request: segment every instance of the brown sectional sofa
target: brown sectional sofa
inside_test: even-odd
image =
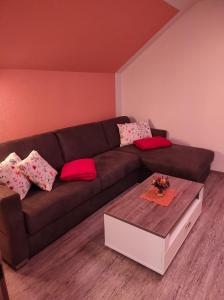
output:
[[[21,201],[18,195],[4,186],[0,186],[0,246],[4,260],[14,268],[19,268],[31,257],[96,210],[126,189],[156,171],[196,181],[203,182],[209,174],[210,166],[214,156],[213,152],[209,150],[178,145],[167,148],[145,151],[140,151],[133,146],[119,147],[120,142],[118,129],[116,124],[129,122],[129,117],[119,117],[113,119],[67,128],[6,143],[0,144],[0,162],[11,152],[16,152],[23,160],[32,150],[36,150],[59,172],[64,163],[78,158],[93,157],[95,161],[97,172],[97,179],[90,182],[62,182],[57,178],[51,192],[43,191],[33,185],[25,199]],[[152,134],[166,136],[166,130],[152,129]]]

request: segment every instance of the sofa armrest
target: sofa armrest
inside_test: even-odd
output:
[[[3,258],[14,268],[18,268],[22,263],[28,259],[29,252],[27,235],[26,233],[23,214],[22,210],[21,201],[19,195],[11,190],[5,186],[0,186],[0,245]]]
[[[152,128],[151,129],[152,136],[161,136],[165,138],[167,137],[167,131],[165,130]]]

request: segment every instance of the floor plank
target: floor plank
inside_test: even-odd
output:
[[[10,297],[13,300],[60,300],[76,299],[81,300],[105,300],[109,299],[124,300],[140,299],[155,300],[224,300],[224,294],[224,237],[223,233],[224,223],[224,174],[211,173],[207,180],[204,198],[203,211],[201,216],[195,225],[164,276],[158,274],[115,252],[104,246],[103,221],[103,215],[104,207],[31,259],[26,266],[16,272],[4,264],[4,269]]]

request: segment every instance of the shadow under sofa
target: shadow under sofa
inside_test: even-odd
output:
[[[129,118],[124,116],[98,122],[71,127],[22,139],[0,144],[0,161],[4,160],[11,152],[15,152],[23,159],[33,150],[37,150],[59,173],[64,163],[79,158],[94,157],[97,173],[96,180],[89,182],[75,181],[63,182],[56,178],[52,192],[46,192],[33,185],[26,198],[21,201],[18,195],[6,187],[0,185],[0,246],[4,260],[15,269],[20,268],[30,258],[109,201],[136,183],[143,180],[154,172],[158,172],[199,182],[203,182],[209,174],[211,163],[215,154],[209,150],[180,145],[176,145],[166,148],[144,151],[139,150],[132,145],[120,148],[120,139],[117,124],[130,122]],[[152,136],[160,135],[166,137],[166,130],[152,129]]]

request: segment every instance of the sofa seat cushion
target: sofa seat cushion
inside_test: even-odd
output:
[[[43,191],[35,187],[32,188],[25,199],[22,202],[22,208],[24,213],[27,230],[30,234],[34,234],[47,225],[55,221],[77,207],[90,198],[100,192],[101,188],[99,179],[89,182],[74,181],[70,182],[63,182],[56,178],[52,191],[50,192]]]
[[[111,150],[111,151],[106,152],[97,156],[94,158],[98,177],[100,178],[101,182],[102,189],[105,189],[111,186],[121,179],[123,178],[131,172],[139,168],[140,166],[140,160],[138,156],[130,153],[128,153],[116,151]]]
[[[117,148],[118,152],[126,152],[136,154],[141,158],[143,163],[149,170],[153,172],[157,172],[190,180],[199,182],[203,182],[208,174],[207,173],[211,163],[214,157],[213,151],[205,149],[182,145],[173,144],[171,147],[165,148],[153,149],[145,151],[142,151],[133,146],[128,146],[120,148]]]

